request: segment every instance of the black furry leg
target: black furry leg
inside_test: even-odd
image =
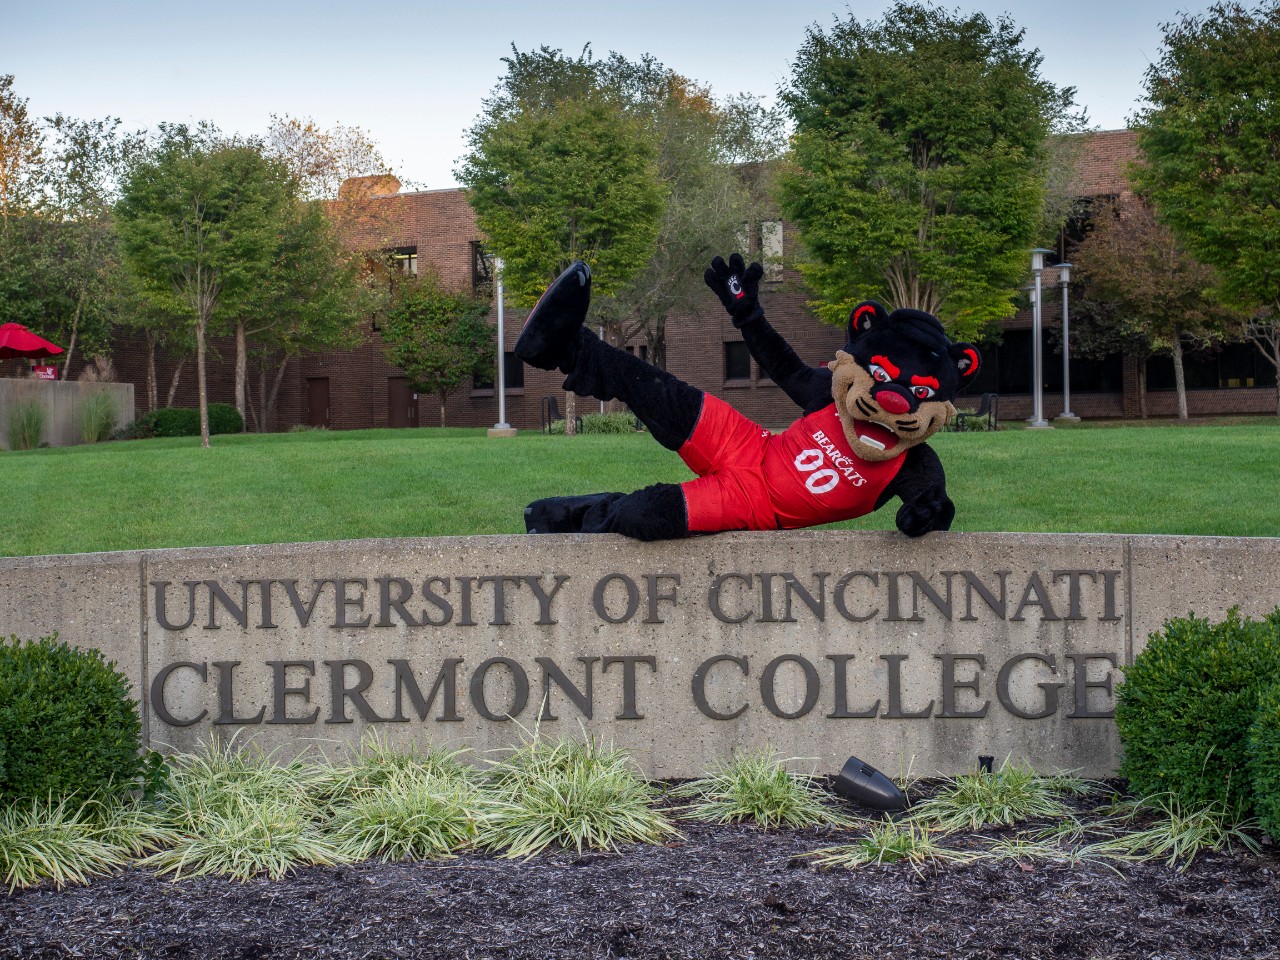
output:
[[[669,373],[626,352],[606,344],[587,328],[578,331],[573,365],[564,384],[566,390],[605,401],[617,399],[626,403],[659,443],[670,450],[678,450],[691,436],[702,410],[703,393]]]
[[[677,484],[656,484],[627,495],[604,495],[612,499],[601,500],[587,509],[582,519],[581,531],[589,533],[616,532],[643,541],[650,541],[682,538],[688,535],[688,524],[683,492]]]
[[[608,504],[625,496],[621,493],[601,493],[591,495],[556,497],[537,500],[527,506],[524,512],[527,533],[534,534],[580,532],[583,528],[583,519],[589,509],[600,504],[607,508]]]

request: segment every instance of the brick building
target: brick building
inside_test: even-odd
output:
[[[280,390],[273,429],[308,423],[342,429],[439,425],[435,396],[416,397],[402,371],[386,361],[375,318],[364,329],[365,341],[355,349],[305,355],[290,364]],[[449,285],[485,283],[488,267],[481,254],[481,237],[461,189],[401,193],[395,178],[372,178],[353,186],[375,212],[382,244],[392,251],[401,269],[412,272],[428,262]],[[756,421],[772,426],[791,423],[795,407],[760,371],[719,303],[709,292],[696,316],[672,316],[666,325],[668,368],[680,378],[723,398]],[[1205,356],[1186,354],[1190,414],[1274,412],[1274,372],[1252,345],[1242,343]],[[1061,263],[1082,234],[1089,201],[1123,196],[1125,166],[1136,157],[1136,134],[1123,130],[1087,134],[1077,165],[1075,191],[1086,214],[1065,226],[1049,264]],[[984,369],[968,393],[998,392],[1002,418],[1024,418],[1031,414],[1031,316],[1026,310],[1006,323],[1000,344],[983,345]],[[1085,418],[1137,416],[1139,371],[1134,360],[1117,355],[1102,361],[1071,360],[1071,407]],[[768,317],[802,356],[816,364],[831,358],[844,339],[842,330],[818,323],[805,305],[806,294],[795,276],[788,274],[762,284],[762,301]],[[562,376],[522,366],[509,352],[527,312],[506,304],[506,421],[520,429],[539,429],[543,399],[552,396],[563,410]],[[1051,418],[1062,410],[1062,360],[1048,332],[1062,322],[1057,269],[1044,271],[1045,415]],[[476,384],[457,390],[445,407],[449,426],[491,426],[498,421],[498,400],[492,385]],[[1154,416],[1175,414],[1171,360],[1157,357],[1147,365],[1148,411]],[[115,354],[121,378],[135,383],[140,413],[146,407],[145,365],[140,344],[122,343]],[[229,343],[220,345],[222,361],[210,363],[210,400],[231,402],[233,349]],[[750,252],[784,252],[791,231],[776,221],[763,224]],[[190,362],[174,400],[177,405],[194,405],[195,377]],[[175,360],[160,361],[161,404]],[[599,409],[595,400],[580,400],[578,413]],[[636,341],[627,348],[643,355],[644,345]],[[689,265],[700,274],[704,264]]]

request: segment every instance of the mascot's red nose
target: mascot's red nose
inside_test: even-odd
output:
[[[907,413],[911,407],[909,401],[899,393],[891,390],[881,390],[875,396],[877,403],[888,413],[897,415]]]

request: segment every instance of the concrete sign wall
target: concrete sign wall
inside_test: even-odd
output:
[[[529,731],[599,735],[632,752],[651,776],[695,777],[739,748],[771,747],[829,773],[853,753],[891,773],[909,767],[920,776],[971,768],[979,754],[1027,759],[1038,769],[1108,774],[1118,765],[1113,698],[1125,665],[1167,618],[1189,613],[1219,618],[1234,604],[1257,616],[1280,605],[1280,539],[936,533],[916,542],[894,533],[806,532],[728,534],[650,545],[611,536],[526,536],[364,541],[0,559],[0,633],[34,637],[56,631],[73,644],[100,648],[134,679],[151,745],[191,749],[211,735],[246,737],[286,755],[307,746],[342,757],[371,729],[395,743],[426,742],[469,747],[480,755],[518,742]]]

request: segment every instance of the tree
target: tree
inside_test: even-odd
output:
[[[816,294],[819,313],[830,322],[843,322],[854,303],[869,297],[938,314],[959,338],[978,339],[1013,312],[1013,296],[1026,274],[1027,251],[1037,236],[1050,169],[1049,136],[1081,127],[1084,117],[1073,114],[1074,89],[1058,89],[1039,75],[1040,53],[1022,47],[1023,33],[1005,16],[993,23],[980,13],[969,16],[899,0],[879,23],[863,23],[851,16],[826,30],[810,28],[782,97],[795,125],[790,169],[780,178],[780,196],[785,214],[796,224],[809,256],[799,267]]]
[[[547,110],[527,110],[507,119],[479,125],[470,134],[471,151],[459,172],[481,229],[504,266],[504,283],[514,302],[532,306],[547,284],[575,260],[582,259],[594,268],[593,288],[604,296],[620,290],[653,256],[663,204],[663,192],[656,165],[656,147],[640,120],[622,114],[601,95],[589,94],[579,99],[561,101]]]
[[[1215,284],[1215,271],[1190,255],[1168,228],[1159,223],[1148,204],[1135,200],[1116,206],[1103,206],[1097,211],[1092,231],[1073,255],[1089,301],[1105,303],[1110,309],[1085,313],[1096,329],[1089,333],[1090,322],[1086,321],[1084,335],[1127,344],[1144,360],[1152,353],[1170,353],[1173,359],[1179,418],[1188,418],[1183,360],[1184,340],[1190,336],[1210,341],[1222,339],[1239,327],[1241,317],[1206,294]],[[1142,411],[1145,417],[1145,385]]]
[[[425,270],[416,277],[407,277],[398,281],[392,303],[381,326],[388,361],[404,370],[415,390],[435,393],[439,401],[440,426],[446,425],[446,400],[457,388],[473,377],[492,377],[495,364],[495,334],[488,322],[489,300],[466,291],[447,289],[437,275]]]
[[[1251,339],[1280,375],[1280,222],[1275,213],[1280,200],[1280,61],[1280,1],[1266,0],[1251,12],[1236,2],[1218,2],[1202,15],[1185,15],[1178,21],[1164,25],[1164,45],[1159,59],[1148,68],[1144,84],[1150,105],[1137,113],[1138,143],[1145,162],[1132,172],[1136,183],[1150,199],[1161,218],[1198,258],[1218,269],[1217,288],[1223,299],[1256,314],[1248,329]],[[1278,377],[1277,413],[1280,417],[1280,381]]]
[[[109,353],[112,330],[124,302],[119,241],[112,214],[122,175],[143,146],[143,134],[122,132],[119,119],[77,120],[60,114],[48,120],[52,143],[47,165],[47,199],[41,250],[45,268],[45,314],[67,349],[61,359],[63,380],[68,376],[78,345],[88,357]]]
[[[237,362],[247,365],[248,353],[254,353],[258,362],[259,388],[257,411],[245,409],[246,422],[255,417],[259,431],[267,431],[274,419],[276,400],[289,362],[305,351],[352,346],[360,340],[358,325],[385,302],[383,296],[361,269],[362,260],[343,246],[322,201],[296,200],[281,207],[277,243],[266,278],[238,302]]]
[[[256,147],[218,140],[206,130],[194,134],[185,127],[167,127],[151,156],[137,164],[128,175],[116,213],[128,266],[141,281],[146,294],[161,304],[180,306],[195,334],[202,446],[209,447],[206,365],[206,342],[217,308],[246,295],[268,277],[276,250],[280,208],[290,200],[288,173],[279,164],[264,158]]]
[[[46,165],[44,132],[27,111],[27,99],[18,97],[13,88],[13,75],[0,75],[0,322],[19,322],[40,332],[43,326],[42,279],[36,252],[41,232]]]

